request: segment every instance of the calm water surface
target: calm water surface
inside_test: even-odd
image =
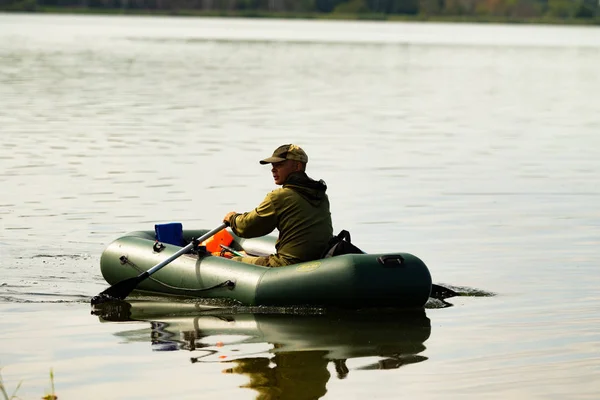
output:
[[[21,398],[38,398],[50,390],[49,369],[53,367],[58,398],[276,398],[598,398],[600,394],[600,294],[600,187],[600,117],[598,101],[600,90],[600,28],[574,27],[71,16],[0,14],[0,316],[0,366],[9,391],[22,381]],[[428,308],[416,317],[396,314],[300,315],[239,309],[224,315],[201,304],[134,299],[129,310],[108,318],[90,315],[89,298],[107,287],[98,268],[103,247],[127,231],[152,229],[156,222],[181,221],[187,228],[213,228],[229,210],[245,211],[256,206],[273,186],[269,171],[257,162],[281,143],[300,143],[309,154],[308,175],[328,181],[335,230],[348,229],[358,246],[369,252],[409,251],[427,262],[435,282],[496,293],[494,297],[458,297],[449,309]]]

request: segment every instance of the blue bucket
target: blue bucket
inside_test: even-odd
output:
[[[177,222],[171,222],[173,223],[155,224],[155,230],[156,240],[165,244],[170,244],[178,246],[183,246],[184,243],[183,236],[182,224]]]

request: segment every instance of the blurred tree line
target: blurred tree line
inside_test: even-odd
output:
[[[282,14],[329,14],[334,17],[343,15],[369,19],[385,19],[389,16],[399,15],[416,16],[474,16],[523,19],[541,17],[549,17],[555,19],[578,19],[585,18],[598,20],[600,16],[600,0],[0,0],[0,9],[9,10],[34,11],[60,7],[94,11],[118,9],[132,11],[165,12],[187,10],[201,14],[219,13],[223,15],[256,16],[266,16],[273,13]]]

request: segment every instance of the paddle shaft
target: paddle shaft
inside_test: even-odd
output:
[[[148,270],[143,275],[147,274],[149,276],[156,272],[177,258],[186,253],[194,247],[194,241],[193,241],[169,257]],[[200,243],[209,238],[213,236],[220,231],[224,229],[227,225],[226,223],[222,223],[222,224],[203,235],[196,240],[196,242]]]

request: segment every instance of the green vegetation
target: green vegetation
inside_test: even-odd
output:
[[[16,394],[20,387],[22,383],[22,381],[18,383],[12,395],[9,396],[2,378],[2,376],[0,373],[0,392],[3,396],[4,400],[11,400],[16,398]],[[0,370],[1,372],[1,367]]]
[[[390,20],[484,22],[555,23],[600,24],[600,0],[0,0],[0,10],[9,11],[76,13],[99,13],[122,14],[203,16],[274,18],[362,19],[369,20]]]
[[[1,375],[0,373],[0,392],[2,395],[4,400],[11,400],[19,398],[15,395],[21,386],[22,381],[18,383],[15,389],[10,396],[7,391]],[[51,392],[42,397],[43,400],[57,400],[57,396],[55,395],[54,376],[52,368],[50,371]],[[1,372],[1,367],[0,370]]]
[[[53,371],[54,370],[50,369],[50,376],[51,388],[51,392],[42,397],[42,400],[57,400],[57,396],[55,395],[54,376]]]

